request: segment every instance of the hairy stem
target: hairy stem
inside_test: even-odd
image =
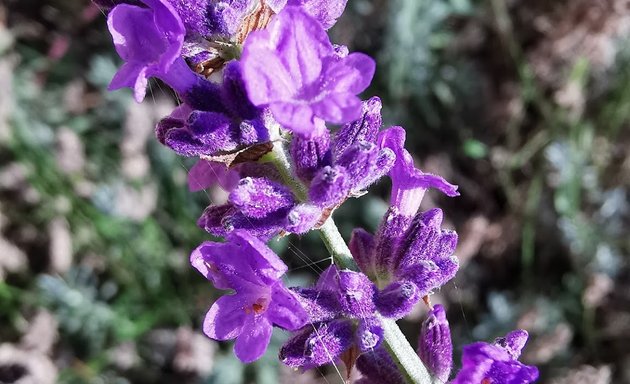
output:
[[[331,215],[319,229],[320,231],[320,236],[336,265],[343,269],[349,269],[357,272],[359,269],[352,256],[344,240],[338,230]]]

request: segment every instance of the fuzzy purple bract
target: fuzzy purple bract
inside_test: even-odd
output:
[[[430,311],[422,326],[418,346],[418,354],[430,373],[442,382],[447,382],[452,368],[453,358],[453,349],[449,325],[443,305],[436,304]]]
[[[347,270],[340,270],[334,265],[323,272],[314,288],[294,288],[303,306],[309,314],[309,324],[287,341],[280,351],[280,359],[289,366],[307,369],[333,362],[338,359],[342,353],[354,345],[362,352],[374,349],[382,342],[383,329],[376,315],[377,308],[374,302],[375,287],[364,274]]]

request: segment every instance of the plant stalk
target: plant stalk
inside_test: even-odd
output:
[[[380,317],[384,331],[384,340],[385,346],[407,382],[411,384],[442,384],[433,378],[393,319],[387,319]],[[339,268],[360,271],[352,256],[331,215],[319,229],[320,236],[331,256],[333,261]],[[276,140],[272,151],[264,157],[262,161],[271,161],[279,171],[283,180],[293,191],[300,200],[306,200],[307,194],[305,186],[292,175],[292,167],[283,144],[282,140]]]
[[[384,340],[385,346],[389,353],[408,383],[417,384],[439,384],[437,380],[434,380],[394,320],[384,318],[380,317],[384,331]],[[322,240],[331,254],[335,264],[342,268],[358,271],[358,268],[346,244],[338,230],[332,217],[329,217],[320,229],[320,236]]]

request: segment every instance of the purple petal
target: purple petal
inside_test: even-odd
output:
[[[298,90],[297,86],[301,84],[308,84],[314,81],[321,72],[321,57],[329,56],[333,50],[326,34],[315,20],[305,14],[296,7],[288,7],[278,14],[265,30],[253,32],[249,35],[245,43],[242,56],[243,70],[250,99],[256,105],[270,104],[275,101],[288,99],[296,94]]]
[[[112,9],[108,16],[108,27],[113,39],[116,50],[122,59],[126,62],[116,75],[110,85],[110,89],[116,89],[127,86],[134,89],[134,96],[138,102],[142,101],[146,92],[147,78],[151,76],[159,76],[167,73],[172,65],[179,57],[182,48],[185,29],[177,14],[170,4],[163,0],[142,0],[150,8],[145,8],[127,4],[121,4]]]
[[[263,242],[250,234],[246,231],[234,231],[227,239],[240,248],[239,252],[241,256],[245,256],[249,258],[249,262],[256,274],[269,286],[276,282],[289,269],[282,260]]]
[[[324,291],[337,292],[339,288],[338,279],[339,271],[336,265],[332,264],[325,270],[320,275],[316,284],[316,289]]]
[[[223,244],[207,241],[204,242],[191,253],[190,260],[191,265],[201,273],[205,277],[212,282],[217,289],[230,289],[231,287],[228,280],[218,269],[212,260],[208,260],[208,255],[216,248],[223,248],[227,246]]]
[[[135,63],[124,63],[114,76],[108,87],[108,90],[116,90],[127,86],[133,90],[134,98],[137,102],[141,102],[145,98],[148,81],[146,73],[146,68]]]
[[[421,359],[430,372],[442,382],[447,382],[452,368],[452,359],[453,349],[449,325],[444,308],[438,304],[429,313],[427,319],[423,322],[419,340],[418,353]]]
[[[239,178],[238,173],[227,168],[225,164],[203,160],[199,160],[190,170],[188,174],[188,186],[190,191],[193,192],[206,189],[216,184],[219,184],[223,190],[230,191],[237,185]]]
[[[509,333],[504,337],[498,338],[494,341],[494,344],[504,349],[509,353],[512,358],[516,360],[520,356],[521,352],[525,345],[529,336],[527,331],[523,330],[516,330]]]
[[[339,57],[319,22],[297,7],[289,6],[279,13],[265,30],[251,33],[245,43],[241,61],[247,90],[253,104],[259,106],[268,106],[277,122],[286,128],[306,137],[318,136],[325,127],[321,119],[337,123],[344,123],[358,118],[361,113],[360,100],[354,95],[366,88],[373,75],[374,63],[369,57],[359,54]]]
[[[392,180],[392,186],[391,205],[397,207],[401,214],[410,216],[415,214],[425,193],[428,188],[435,188],[452,197],[459,195],[456,186],[449,183],[439,176],[424,173],[420,170],[415,168],[413,159],[409,153],[404,147],[405,139],[405,130],[401,127],[392,127],[378,133],[378,142],[381,148],[390,148],[396,155],[396,161],[389,174]]]
[[[299,84],[309,84],[315,81],[321,73],[322,67],[321,58],[332,54],[333,48],[326,33],[321,27],[316,20],[306,14],[300,9],[296,7],[286,7],[267,28],[271,37],[269,44],[276,47],[278,56],[282,63],[285,70],[287,70],[293,81]]]
[[[364,91],[369,85],[375,73],[375,61],[370,57],[362,53],[352,53],[340,59],[335,57],[326,60],[324,66],[324,72],[322,77],[330,81],[327,85],[332,92],[358,94]]]
[[[247,315],[243,309],[243,304],[239,297],[231,296],[222,296],[212,305],[205,318],[203,326],[204,333],[209,337],[216,340],[224,340],[233,339],[240,335],[246,320]]]
[[[241,332],[236,341],[234,348],[235,355],[244,363],[250,363],[260,358],[265,352],[270,342],[273,328],[268,319],[264,316],[248,316],[245,323],[242,328]]]
[[[272,288],[271,304],[267,311],[267,317],[272,323],[284,329],[291,330],[295,330],[305,325],[309,319],[309,316],[294,293],[283,287],[281,283],[277,283]]]
[[[322,134],[322,124],[318,124],[318,120],[310,106],[302,104],[290,102],[279,102],[270,104],[270,109],[278,123],[287,128],[305,137],[310,137]]]
[[[506,336],[504,341],[498,344],[490,344],[483,342],[479,342],[468,345],[463,348],[462,367],[457,376],[451,383],[456,384],[476,384],[485,381],[492,383],[519,384],[525,384],[534,382],[538,377],[538,370],[536,367],[523,364],[516,360],[514,355],[515,351],[521,347],[527,335],[525,331],[516,331],[516,333],[511,333]]]
[[[192,265],[208,279],[219,289],[232,289],[239,293],[252,293],[257,294],[264,290],[269,281],[263,280],[256,269],[260,263],[258,254],[249,252],[237,258],[232,257],[232,255],[241,251],[232,239],[228,239],[229,241],[225,243],[213,242],[205,242],[192,252],[190,260]]]
[[[108,16],[108,27],[112,36],[113,42],[117,52],[122,59],[128,62],[140,64],[147,64],[159,57],[166,48],[166,42],[162,33],[154,23],[154,10],[126,4],[122,4],[115,7]]]
[[[336,21],[341,15],[345,8],[347,0],[289,0],[286,5],[293,6],[301,6],[306,12],[312,16],[321,24],[323,28],[328,29],[334,25]]]
[[[361,100],[352,93],[348,92],[344,92],[342,93],[332,93],[323,95],[320,100],[312,105],[312,109],[315,114],[327,121],[337,124],[339,124],[358,119],[361,114]]]

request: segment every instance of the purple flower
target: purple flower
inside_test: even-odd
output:
[[[207,36],[211,34],[210,22],[211,20],[209,17],[211,8],[214,4],[214,2],[210,0],[169,0],[173,7],[177,12],[181,19],[187,31],[187,35],[192,36],[196,35]]]
[[[458,270],[459,264],[457,259],[453,254],[457,244],[458,237],[454,231],[441,229],[442,213],[441,209],[434,209],[416,215],[411,224],[403,236],[402,241],[392,260],[390,265],[394,278],[398,280],[406,280],[414,282],[418,288],[421,297],[437,289],[453,278]]]
[[[329,29],[334,25],[343,12],[345,8],[347,0],[288,0],[287,5],[292,6],[300,6],[304,11],[318,20],[324,29]]]
[[[198,221],[198,226],[216,236],[225,236],[233,231],[242,229],[261,239],[269,239],[282,231],[300,234],[308,232],[319,220],[322,214],[322,209],[309,203],[299,203],[291,191],[281,181],[276,168],[269,163],[257,163],[251,162],[241,163],[228,169],[225,165],[202,160],[192,168],[189,177],[189,187],[199,190],[218,183],[229,195],[227,204],[208,206]]]
[[[457,244],[457,234],[453,231],[441,229],[442,212],[439,208],[420,213],[412,218],[398,214],[396,209],[390,209],[383,220],[376,237],[361,229],[354,229],[349,246],[354,258],[361,270],[385,288],[377,294],[377,303],[382,303],[381,313],[393,318],[399,318],[405,316],[419,299],[439,288],[454,277],[459,267],[458,259],[453,255]]]
[[[144,99],[149,77],[158,77],[177,92],[182,100],[193,109],[207,111],[221,111],[222,105],[218,86],[193,72],[181,56],[184,42],[185,29],[182,20],[171,4],[165,0],[141,0],[146,7],[129,4],[120,4],[113,8],[108,15],[108,27],[119,55],[125,62],[111,81],[109,88],[111,90],[127,87],[133,89],[136,101],[140,102]]]
[[[337,156],[345,153],[348,148],[353,145],[360,142],[365,142],[376,143],[378,133],[382,125],[382,117],[381,115],[382,103],[379,97],[374,96],[369,99],[362,102],[362,114],[358,119],[342,126],[335,135],[334,142],[334,150]]]
[[[289,188],[281,184],[276,183],[266,178],[257,178],[247,177],[240,180],[237,186],[230,192],[229,201],[243,214],[248,218],[257,219],[261,219],[267,217],[275,212],[287,210],[294,206],[296,203],[294,196]]]
[[[250,99],[256,106],[268,106],[276,120],[286,128],[306,137],[319,135],[325,127],[322,120],[338,124],[354,120],[361,116],[361,101],[356,95],[366,89],[374,74],[375,64],[372,59],[362,53],[354,53],[344,57],[339,57],[319,22],[297,7],[287,7],[278,14],[266,29],[251,33],[245,42],[242,59],[244,77]]]
[[[212,305],[205,318],[203,326],[204,333],[211,338],[218,340],[236,339],[234,350],[237,357],[244,362],[251,362],[260,358],[265,352],[270,340],[273,325],[289,330],[295,330],[303,326],[309,317],[301,306],[294,293],[284,287],[280,279],[283,274],[287,271],[287,267],[269,247],[246,232],[238,231],[229,235],[226,243],[205,242],[192,252],[190,260],[192,265],[219,289],[232,289],[234,294],[221,297]]]
[[[356,366],[362,375],[362,378],[357,381],[356,384],[380,384],[384,383],[391,384],[404,384],[406,381],[401,374],[398,368],[388,352],[383,347],[379,347],[371,351],[361,354],[356,361]]]
[[[401,127],[391,127],[379,133],[378,140],[381,147],[390,149],[396,154],[396,160],[394,165],[389,172],[392,181],[391,206],[397,208],[401,215],[413,216],[419,207],[425,192],[430,188],[435,188],[452,197],[458,196],[457,187],[449,183],[439,176],[425,173],[415,167],[413,159],[409,153],[404,147],[405,139],[405,130]]]
[[[314,288],[293,288],[298,295],[303,307],[309,314],[309,324],[293,335],[281,349],[280,358],[286,365],[307,369],[333,362],[338,359],[342,353],[352,347],[356,347],[359,352],[363,353],[377,349],[383,338],[383,329],[377,314],[388,317],[391,303],[379,303],[376,299],[377,289],[365,274],[348,270],[340,270],[333,265],[323,272]]]
[[[199,160],[190,170],[188,176],[188,186],[190,191],[194,192],[206,189],[216,184],[220,185],[223,190],[230,191],[237,185],[240,178],[239,173],[234,170],[230,170],[225,164],[221,163],[204,160]]]
[[[517,330],[507,334],[504,338],[497,338],[493,344],[478,342],[463,347],[462,368],[451,384],[525,384],[533,382],[538,378],[539,373],[536,367],[523,364],[518,361],[522,349],[525,345],[529,334],[523,330]]]
[[[249,102],[242,82],[240,66],[238,62],[231,62],[224,70],[224,78],[221,87],[216,89],[216,93],[205,99],[204,105],[197,101],[197,107],[206,107],[210,110],[195,110],[184,104],[174,110],[172,114],[159,122],[156,128],[156,135],[161,143],[169,147],[179,154],[185,156],[213,156],[233,152],[269,140],[269,131],[267,127],[269,116]],[[219,100],[215,104],[211,104],[211,100]]]
[[[427,319],[423,322],[418,345],[418,353],[422,361],[429,371],[434,376],[442,382],[447,382],[452,368],[452,356],[453,350],[449,324],[443,306],[438,304],[429,312]]]
[[[122,87],[129,87],[133,89],[135,98],[139,103],[145,96],[148,78],[152,76],[163,76],[167,74],[179,58],[183,43],[185,31],[183,23],[174,9],[167,0],[142,0],[149,8],[126,4],[119,4],[109,13],[107,23],[115,45],[116,51],[125,62],[115,75],[110,85],[110,89],[118,89]]]
[[[334,208],[341,204],[347,197],[361,196],[369,186],[378,180],[388,172],[394,164],[395,158],[394,152],[388,148],[381,148],[376,145],[377,134],[381,124],[381,103],[379,97],[374,97],[362,103],[362,112],[360,118],[341,127],[335,136],[333,145],[330,149],[327,133],[309,138],[295,138],[299,143],[292,152],[292,157],[296,166],[297,175],[309,184],[309,196],[312,202],[323,208]]]
[[[347,270],[339,270],[333,265],[323,272],[314,288],[294,288],[303,307],[309,313],[309,324],[295,334],[280,350],[280,360],[289,366],[307,369],[332,362],[338,359],[342,353],[354,345],[362,352],[376,348],[382,340],[383,332],[380,322],[376,316],[376,307],[374,303],[375,287],[364,274]]]

